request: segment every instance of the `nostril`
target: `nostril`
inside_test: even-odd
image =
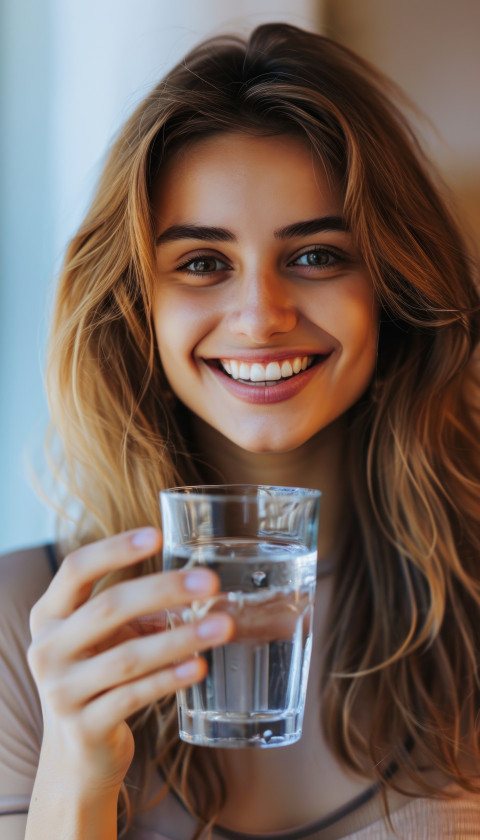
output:
[[[297,313],[293,308],[274,305],[253,306],[245,307],[234,312],[230,323],[232,331],[238,334],[246,336],[256,343],[263,343],[276,334],[289,332],[297,326],[298,320]]]

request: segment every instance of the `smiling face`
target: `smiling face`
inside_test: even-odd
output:
[[[157,279],[153,309],[155,330],[162,364],[173,391],[189,410],[241,448],[254,452],[286,452],[298,447],[342,415],[363,394],[371,379],[376,361],[378,310],[371,282],[342,218],[343,202],[339,187],[333,187],[305,141],[289,136],[265,137],[233,133],[212,136],[178,152],[162,171],[154,199],[157,239]]]

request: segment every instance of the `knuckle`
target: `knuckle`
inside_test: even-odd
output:
[[[119,599],[116,591],[112,587],[95,596],[90,602],[89,607],[94,616],[94,620],[102,622],[111,618],[117,611],[119,607]]]
[[[36,676],[42,676],[46,669],[50,658],[48,648],[42,641],[33,639],[27,650],[27,661],[32,672]]]
[[[51,679],[44,684],[42,692],[44,699],[53,711],[64,712],[69,708],[69,699],[70,695],[68,682],[63,679]]]
[[[123,679],[129,679],[137,673],[139,665],[139,660],[138,656],[131,646],[124,645],[119,647],[116,653],[116,669],[119,673],[119,676]]]
[[[135,711],[143,704],[143,698],[140,690],[136,683],[128,683],[122,687],[122,705],[126,716]]]
[[[31,672],[35,675],[38,673],[38,653],[36,645],[32,642],[27,650],[27,661]]]
[[[29,623],[30,631],[33,638],[41,627],[43,622],[43,598],[41,598],[32,608],[30,612],[29,619]]]
[[[80,575],[81,561],[81,550],[76,549],[67,555],[62,562],[60,569],[64,578],[73,585],[77,581]]]

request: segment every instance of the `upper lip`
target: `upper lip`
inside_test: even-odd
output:
[[[279,362],[288,359],[293,359],[297,357],[310,356],[323,356],[328,355],[332,352],[332,348],[324,349],[315,349],[295,348],[297,349],[268,350],[230,350],[218,355],[214,357],[204,357],[204,361],[209,362],[215,362],[222,359],[242,361],[251,364],[256,362],[267,365],[270,362],[278,361]]]

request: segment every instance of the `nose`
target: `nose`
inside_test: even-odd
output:
[[[271,274],[265,275],[255,274],[249,277],[245,276],[239,279],[237,294],[232,302],[232,310],[229,326],[234,334],[247,336],[253,343],[261,344],[271,339],[274,335],[289,332],[297,325],[298,315],[292,299],[282,279]]]

